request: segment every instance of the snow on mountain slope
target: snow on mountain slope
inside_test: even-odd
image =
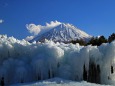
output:
[[[38,33],[38,37],[37,35],[33,40],[32,38],[31,42],[36,41],[44,41],[45,39],[54,41],[65,42],[73,40],[80,39],[86,40],[92,37],[83,31],[70,24],[66,24],[62,23],[58,25],[59,26],[54,27],[48,31],[40,35]]]
[[[28,83],[22,84],[10,85],[13,86],[113,86],[111,85],[103,85],[91,83],[89,83],[85,81],[78,82],[69,80],[65,80],[60,78],[53,78],[51,79],[42,81],[33,83]]]

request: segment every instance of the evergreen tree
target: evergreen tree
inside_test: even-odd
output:
[[[115,33],[113,33],[110,37],[109,35],[108,42],[111,43],[114,39],[115,41]]]
[[[107,43],[107,39],[103,36],[99,36],[101,37],[92,37],[91,39],[87,44],[87,45],[92,44],[92,46],[99,46],[103,43]]]
[[[93,46],[97,45],[98,39],[97,37],[92,37],[91,39],[87,44],[87,45],[91,44]]]
[[[79,43],[80,45],[84,45],[85,47],[86,43],[83,39],[76,39],[78,40],[73,40],[69,42],[74,44]]]
[[[107,39],[103,36],[100,36],[98,40],[97,46],[99,46],[103,43],[107,43]]]

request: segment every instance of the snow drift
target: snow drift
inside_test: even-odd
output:
[[[18,40],[13,37],[8,37],[5,35],[0,35],[0,81],[2,77],[4,77],[4,81],[6,85],[13,84],[23,82],[29,82],[47,79],[49,78],[58,77],[62,78],[67,79],[78,81],[85,80],[91,82],[105,84],[115,84],[115,71],[114,73],[115,65],[115,41],[109,44],[107,43],[102,45],[98,47],[89,45],[90,46],[81,46],[78,44],[73,44],[55,43],[51,41],[47,41],[46,39],[45,43],[39,43],[41,42],[35,43],[37,42],[30,43],[24,40]]]
[[[10,86],[113,86],[111,85],[102,85],[93,83],[89,83],[85,81],[76,82],[76,81],[67,80],[59,78],[55,77],[57,78],[47,79],[49,80],[43,80],[38,82],[26,83],[20,83],[13,85]]]

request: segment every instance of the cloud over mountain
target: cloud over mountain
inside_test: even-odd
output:
[[[60,23],[61,25],[61,22],[55,21],[51,21],[50,23],[46,23],[46,25],[42,26],[42,25],[28,24],[26,24],[26,27],[29,32],[34,35],[42,34],[43,33],[49,30],[54,27],[59,25]]]

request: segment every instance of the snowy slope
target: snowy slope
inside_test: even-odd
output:
[[[22,84],[10,85],[13,86],[113,86],[111,85],[103,85],[91,83],[89,83],[85,81],[78,82],[69,80],[65,80],[60,78],[55,78],[51,79],[38,82],[32,83],[28,83]]]
[[[42,34],[37,36],[32,40],[31,39],[31,43],[33,41],[44,41],[46,39],[55,41],[59,41],[63,42],[68,41],[79,39],[83,39],[86,40],[92,37],[83,31],[70,24],[66,24],[62,23],[58,25],[59,26],[54,27],[48,31]]]

